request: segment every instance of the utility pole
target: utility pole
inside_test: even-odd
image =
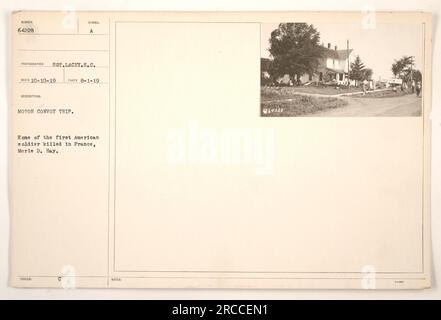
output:
[[[350,66],[349,51],[349,40],[347,40],[347,57],[348,63],[347,67],[348,73],[347,77],[348,83],[348,89],[349,91],[350,84],[350,80],[349,76],[350,72]]]

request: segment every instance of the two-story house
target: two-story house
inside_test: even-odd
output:
[[[316,82],[329,82],[333,81],[337,84],[348,84],[348,63],[350,64],[355,58],[355,56],[352,49],[343,49],[339,50],[336,45],[333,49],[328,42],[327,47],[323,46],[322,49],[322,57],[319,59],[317,69],[311,74],[304,74],[299,79],[301,83]],[[269,59],[262,59],[261,65],[264,76],[269,77],[267,68],[268,68],[270,61]],[[278,79],[278,83],[291,84],[298,79],[292,79],[287,75]]]
[[[339,84],[347,84],[348,78],[348,61],[349,64],[353,61],[355,57],[353,53],[353,49],[343,49],[339,50],[336,45],[333,49],[330,43],[328,43],[327,47],[323,47],[322,58],[319,59],[318,65],[314,73],[310,75],[308,74],[303,75],[300,79],[301,83],[312,82],[328,82],[333,81]]]

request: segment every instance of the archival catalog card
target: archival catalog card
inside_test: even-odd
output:
[[[12,63],[10,127],[11,287],[205,288],[310,288],[419,289],[430,287],[430,197],[431,15],[427,13],[295,12],[12,12]]]

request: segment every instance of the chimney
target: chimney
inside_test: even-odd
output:
[[[336,51],[338,49],[336,45],[335,48]]]
[[[331,43],[328,43],[328,46],[327,46],[329,50],[331,47]]]

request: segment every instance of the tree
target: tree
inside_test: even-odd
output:
[[[395,61],[392,65],[391,69],[393,74],[395,77],[399,77],[402,71],[403,67],[402,61],[400,60],[395,60]]]
[[[422,82],[422,75],[421,71],[414,69],[412,71],[412,80],[416,81],[417,82]]]
[[[373,70],[369,68],[365,68],[363,72],[363,81],[366,80],[372,80]]]
[[[270,68],[270,73],[273,79],[275,79],[288,74],[292,80],[297,79],[302,75],[306,73],[311,74],[315,71],[322,55],[323,49],[319,44],[320,38],[320,33],[315,29],[313,25],[309,25],[305,23],[280,23],[278,28],[272,31],[270,39],[270,46],[269,51],[274,60],[272,62]]]
[[[357,86],[359,81],[363,81],[365,80],[366,72],[366,68],[359,55],[357,55],[354,61],[350,65],[349,79],[355,80]],[[367,69],[371,70],[372,73],[372,69]]]
[[[411,56],[404,56],[400,59],[394,61],[391,68],[392,72],[393,73],[395,77],[402,79],[404,82],[408,82],[416,76],[418,77],[418,72],[417,74],[415,70],[413,70],[414,62],[414,58]]]
[[[272,83],[272,79],[270,77],[269,71],[271,67],[271,60],[266,58],[261,58],[261,66],[260,71],[261,69],[261,75],[260,77],[261,81],[261,85],[268,85]]]

